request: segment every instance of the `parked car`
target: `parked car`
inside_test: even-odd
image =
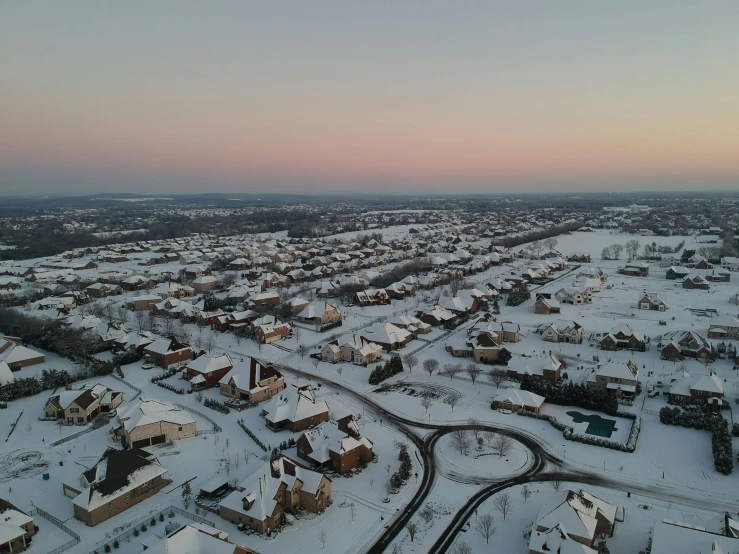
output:
[[[659,395],[659,391],[657,390],[653,390],[648,393],[648,396],[651,398],[655,397]]]
[[[503,414],[512,414],[513,412],[511,410],[507,409],[499,409],[499,412]]]

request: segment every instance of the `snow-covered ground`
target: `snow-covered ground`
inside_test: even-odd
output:
[[[710,319],[687,308],[712,308],[723,314],[737,314],[737,307],[726,301],[737,292],[737,283],[711,283],[711,291],[692,291],[664,278],[664,270],[652,262],[649,278],[624,277],[615,272],[626,260],[599,261],[603,247],[635,237],[598,231],[560,236],[557,248],[563,253],[587,251],[609,276],[608,284],[585,306],[562,305],[561,316],[535,315],[532,302],[516,307],[502,305],[498,320],[520,323],[522,341],[505,345],[515,356],[557,353],[567,362],[568,379],[583,383],[599,363],[633,361],[639,368],[643,391],[632,406],[621,407],[642,416],[641,436],[633,454],[567,441],[548,422],[492,410],[491,401],[500,391],[481,374],[474,385],[464,371],[454,377],[423,372],[422,361],[435,358],[440,364],[461,362],[445,351],[446,342],[466,336],[469,323],[449,333],[437,330],[410,343],[400,353],[416,352],[419,365],[390,379],[399,386],[390,392],[378,392],[366,381],[372,368],[320,362],[316,369],[307,355],[303,359],[295,352],[302,343],[317,352],[332,336],[356,331],[397,314],[414,313],[418,300],[394,301],[388,306],[344,308],[344,326],[323,334],[302,325],[291,339],[266,346],[218,333],[216,351],[238,358],[251,355],[265,361],[290,366],[346,386],[396,414],[415,421],[443,425],[475,419],[528,433],[572,467],[603,473],[633,486],[657,485],[662,490],[721,506],[739,494],[736,476],[722,476],[713,469],[710,433],[660,424],[657,412],[665,403],[664,397],[646,398],[646,388],[662,380],[666,385],[681,372],[680,365],[660,360],[657,343],[664,332],[692,329],[705,335]],[[222,415],[199,404],[194,395],[178,395],[149,382],[157,370],[145,371],[139,363],[122,367],[127,382],[143,391],[141,397],[180,403],[203,412],[221,425],[223,433],[196,437],[152,449],[169,472],[171,487],[107,522],[90,529],[74,519],[70,499],[63,495],[61,483],[92,466],[106,447],[118,446],[109,433],[111,425],[76,427],[38,421],[50,392],[13,402],[0,413],[2,440],[20,415],[15,431],[0,446],[0,484],[0,494],[23,506],[38,505],[60,519],[84,539],[68,552],[83,554],[171,504],[182,505],[176,487],[191,478],[193,489],[225,471],[229,479],[242,480],[263,464],[266,455],[235,422],[240,418],[269,447],[299,436],[285,431],[275,435],[265,427],[258,408]],[[398,464],[394,440],[405,440],[362,403],[327,386],[317,387],[319,398],[327,401],[332,412],[350,412],[358,415],[363,435],[372,440],[380,461],[353,478],[333,479],[333,504],[323,515],[304,518],[271,539],[243,535],[234,526],[210,513],[206,518],[231,535],[231,539],[266,553],[323,551],[318,533],[327,530],[326,552],[362,552],[412,496],[417,487],[414,478],[385,504],[388,462],[394,470]],[[530,462],[530,453],[517,442],[507,457],[479,456],[474,443],[466,454],[455,450],[446,436],[435,447],[439,474],[426,503],[436,512],[430,523],[424,523],[413,544],[404,532],[397,540],[404,552],[426,552],[468,497],[480,488],[453,480],[461,474],[492,481],[523,472]],[[607,500],[627,506],[627,516],[609,545],[611,552],[635,552],[645,547],[650,526],[660,517],[706,522],[717,514],[634,495],[628,500],[622,492],[587,489]],[[478,551],[514,554],[526,551],[522,529],[536,518],[539,505],[552,490],[546,485],[532,485],[533,495],[524,503],[517,488],[510,490],[516,506],[506,522],[495,512],[498,529],[491,545],[484,545],[473,529],[460,535]],[[653,339],[647,352],[601,352],[589,335],[603,332],[625,322]],[[580,345],[545,343],[535,329],[558,318],[573,319],[583,326],[585,339]],[[739,391],[739,379],[731,361],[721,359],[707,367],[691,359],[683,363],[693,377],[714,371],[722,380],[732,410]],[[39,530],[32,552],[45,552],[66,541],[50,523],[38,517]],[[468,278],[479,286],[534,262],[519,259]],[[659,293],[670,308],[665,313],[637,310],[636,301],[643,289]],[[75,370],[72,363],[49,353],[45,364],[22,369],[18,376],[38,375],[44,368]],[[567,411],[592,414],[586,410],[544,404],[543,411],[583,432],[587,424],[573,424]],[[553,293],[574,281],[577,269],[560,273],[540,291]],[[698,246],[694,237],[636,237],[642,242],[674,245],[685,239],[687,249]],[[101,269],[133,272],[149,253],[124,264],[101,264]],[[101,382],[131,398],[136,392],[113,378],[99,378],[87,382]],[[618,417],[613,440],[625,443],[632,421]],[[416,392],[425,388],[436,392],[438,397],[426,410]],[[23,459],[33,460],[19,478],[7,473]],[[388,236],[403,236],[411,226],[374,230]],[[449,292],[446,287],[423,294],[432,298]],[[460,396],[454,407],[442,401],[448,395]],[[286,372],[287,383],[306,384]],[[489,500],[478,512],[494,511]],[[52,442],[72,436],[77,437],[53,447]],[[216,388],[204,395],[221,400]],[[208,422],[195,416],[199,427],[209,428]],[[134,538],[125,547],[138,552]],[[413,453],[414,472],[422,469]],[[165,264],[178,272],[181,264]],[[356,504],[352,520],[348,504]],[[21,263],[27,268],[35,263],[30,260]],[[168,381],[182,387],[175,376]],[[481,453],[490,454],[487,444]],[[733,411],[725,413],[733,421]]]

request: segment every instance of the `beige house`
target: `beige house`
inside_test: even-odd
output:
[[[25,513],[12,507],[0,499],[0,552],[11,554],[24,551],[30,545],[32,538],[36,532],[33,518]]]
[[[333,363],[348,361],[352,362],[358,365],[367,365],[375,362],[381,359],[382,355],[382,347],[372,342],[366,340],[359,335],[345,335],[325,345],[321,352],[321,360]]]
[[[294,512],[300,505],[309,512],[316,513],[323,511],[331,500],[331,480],[321,473],[312,471],[285,456],[281,455],[265,463],[263,467],[239,485],[236,490],[226,497],[219,505],[219,515],[234,524],[240,524],[262,533],[272,530],[285,520],[285,513]]]
[[[231,370],[219,380],[220,395],[247,401],[254,404],[267,400],[285,389],[285,381],[283,376],[275,367],[263,365],[255,359],[250,357],[248,362],[236,362]]]
[[[303,323],[315,325],[324,325],[342,320],[342,314],[337,304],[333,304],[322,301],[316,301],[311,303],[301,310],[295,317],[296,321]]]
[[[49,398],[44,409],[44,419],[60,419],[69,424],[77,424],[82,425],[91,421],[100,413],[112,411],[122,404],[124,397],[123,393],[112,391],[102,385],[98,384],[92,387],[85,387],[76,390],[70,389],[62,392]]]
[[[589,376],[587,382],[588,388],[596,388],[602,391],[607,391],[620,397],[622,396],[630,398],[636,394],[636,388],[638,384],[638,378],[639,370],[637,365],[630,361],[617,363],[615,362],[608,363],[602,366]]]
[[[165,479],[166,469],[150,453],[137,448],[122,451],[108,450],[101,460],[91,469],[82,473],[77,483],[63,485],[65,495],[73,497],[74,516],[87,525],[93,527],[123,512],[155,494],[172,481]]]
[[[173,440],[179,440],[196,436],[196,422],[189,412],[182,410],[167,402],[152,400],[141,400],[126,409],[119,410],[117,417],[117,425],[113,430],[115,437],[122,440],[128,447],[137,448],[158,444]]]
[[[708,338],[727,339],[739,339],[739,319],[730,315],[722,315],[710,320],[708,327]]]

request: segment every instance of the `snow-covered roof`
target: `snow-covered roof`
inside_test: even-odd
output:
[[[655,523],[652,542],[651,554],[692,554],[704,552],[712,554],[733,554],[739,551],[739,539],[716,534],[708,532],[703,528],[684,523],[678,523],[667,520]]]
[[[504,391],[497,395],[494,399],[495,402],[510,403],[515,406],[522,406],[535,408],[539,408],[544,403],[545,398],[534,393],[515,388],[511,388]]]
[[[127,407],[118,409],[117,419],[129,433],[135,428],[159,422],[166,422],[179,425],[183,425],[195,423],[195,419],[186,410],[181,410],[172,404],[167,402],[155,400],[139,400],[132,405]]]
[[[227,368],[232,367],[233,363],[230,357],[226,354],[220,355],[205,355],[201,356],[196,359],[191,361],[187,364],[187,368],[192,371],[205,375]]]
[[[3,386],[15,380],[15,378],[7,363],[4,361],[0,361],[0,386]]]
[[[266,419],[273,423],[277,423],[281,421],[300,421],[324,413],[328,413],[328,404],[324,401],[317,401],[314,391],[310,385],[298,387],[294,385],[283,391],[279,396],[272,399],[267,409]]]

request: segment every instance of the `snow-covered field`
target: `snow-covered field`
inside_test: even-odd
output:
[[[444,349],[447,342],[467,335],[468,323],[449,333],[437,330],[412,342],[399,353],[415,352],[419,365],[390,379],[400,385],[391,392],[378,393],[367,381],[371,369],[349,364],[313,363],[295,353],[300,343],[317,352],[333,335],[356,331],[397,314],[413,313],[418,300],[394,301],[388,306],[344,308],[344,326],[324,334],[303,326],[291,339],[265,346],[219,333],[215,350],[238,358],[251,355],[267,362],[290,366],[345,386],[401,416],[417,422],[444,425],[474,419],[526,432],[573,468],[605,473],[629,486],[652,486],[685,499],[700,498],[700,507],[626,495],[620,491],[589,489],[592,493],[626,507],[626,518],[609,544],[611,553],[637,552],[646,546],[651,526],[662,517],[691,522],[708,522],[739,494],[736,476],[722,476],[713,469],[710,433],[661,425],[657,413],[665,403],[664,397],[646,398],[647,387],[659,381],[667,383],[681,372],[678,364],[661,360],[656,344],[663,333],[691,329],[705,335],[710,318],[694,313],[687,308],[714,309],[721,314],[737,315],[737,307],[727,302],[737,291],[737,283],[712,283],[710,292],[687,290],[664,277],[664,270],[652,262],[649,278],[624,277],[615,272],[626,260],[599,261],[601,249],[613,243],[624,243],[634,237],[601,231],[561,236],[557,247],[562,253],[586,251],[609,276],[608,286],[594,295],[592,304],[581,306],[562,305],[561,316],[535,315],[532,301],[517,307],[502,305],[498,320],[520,323],[522,341],[504,345],[515,355],[542,356],[552,350],[567,362],[568,379],[582,383],[601,363],[633,361],[639,368],[643,391],[632,406],[621,407],[642,416],[641,434],[636,452],[631,454],[568,441],[547,422],[491,410],[491,401],[500,391],[482,375],[474,384],[464,372],[453,377],[423,372],[422,361],[431,358],[443,364],[459,362]],[[142,390],[141,397],[177,402],[196,409],[217,420],[223,431],[152,448],[166,469],[173,485],[132,509],[96,527],[88,528],[74,518],[70,499],[63,495],[61,481],[75,478],[94,464],[105,448],[119,446],[109,433],[111,425],[76,427],[38,421],[50,392],[13,402],[0,415],[0,495],[23,507],[41,506],[84,538],[67,552],[83,554],[170,505],[182,505],[177,486],[191,478],[193,488],[227,472],[228,479],[243,480],[263,464],[267,456],[235,422],[241,417],[258,438],[272,447],[300,434],[272,433],[264,425],[259,408],[223,415],[199,404],[194,395],[178,395],[149,382],[157,370],[145,371],[139,363],[122,367],[126,382]],[[351,553],[364,551],[411,498],[417,486],[414,478],[386,503],[387,464],[398,465],[394,441],[405,439],[364,404],[327,386],[316,387],[333,412],[350,412],[358,416],[363,435],[373,441],[379,460],[355,477],[333,479],[333,503],[324,514],[301,519],[272,539],[246,535],[212,513],[205,516],[237,541],[266,554],[299,551],[322,552],[319,534],[327,530],[326,552]],[[412,543],[404,532],[396,541],[404,552],[425,552],[479,485],[460,483],[460,475],[472,481],[504,479],[527,470],[532,454],[518,442],[507,456],[497,457],[488,446],[459,453],[445,436],[436,446],[438,477],[426,502],[436,512]],[[478,511],[495,513],[498,531],[488,546],[472,528],[457,539],[471,543],[474,552],[523,553],[527,544],[523,530],[535,520],[539,506],[552,489],[546,485],[531,485],[532,495],[525,503],[517,487],[510,490],[516,505],[504,523],[489,501]],[[606,331],[625,322],[653,339],[647,352],[601,352],[589,335]],[[726,416],[733,423],[734,400],[739,394],[739,379],[731,361],[721,359],[707,367],[691,359],[683,363],[693,377],[715,372],[721,379],[730,404]],[[544,343],[535,329],[558,318],[576,320],[585,329],[583,344]],[[68,536],[45,520],[37,517],[40,530],[29,552],[42,554],[65,542]],[[531,264],[518,258],[511,264],[492,268],[468,279],[480,287],[497,277]],[[665,313],[637,310],[637,297],[645,290],[659,293],[670,308]],[[45,368],[75,370],[71,362],[49,353],[45,364],[22,369],[17,376],[37,375]],[[590,411],[546,404],[542,410],[584,433],[587,423],[572,423],[568,410],[593,415]],[[572,282],[578,270],[555,274],[555,280],[539,290],[553,293]],[[636,237],[642,242],[674,245],[685,239],[687,248],[697,247],[694,237]],[[626,443],[632,420],[616,418],[616,430],[610,439]],[[425,409],[419,397],[402,391],[427,389],[438,392],[440,397]],[[136,391],[115,379],[99,378],[87,382],[101,382],[131,398]],[[137,260],[123,264],[101,264],[100,270],[137,271]],[[26,455],[33,463],[17,479],[8,473]],[[387,237],[406,235],[410,226],[375,230]],[[120,551],[140,553],[139,542],[131,538]],[[460,396],[453,408],[441,399],[448,394]],[[288,384],[307,382],[286,373]],[[414,472],[422,472],[418,457],[413,453]],[[198,428],[210,428],[206,420],[196,417]],[[5,440],[11,424],[21,416],[13,433]],[[222,399],[214,388],[205,397]],[[428,296],[447,293],[436,288]],[[75,437],[54,447],[52,442]],[[356,505],[353,519],[348,504]],[[177,272],[182,265],[168,264]],[[175,376],[169,382],[182,386]],[[296,457],[294,447],[285,453]],[[30,268],[33,259],[21,263]]]

